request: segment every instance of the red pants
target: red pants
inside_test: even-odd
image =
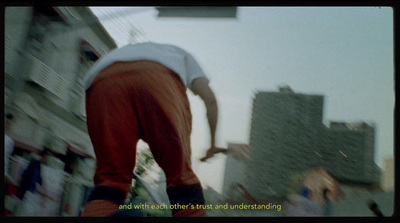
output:
[[[88,130],[95,152],[97,160],[97,166],[94,178],[95,187],[104,186],[120,190],[126,195],[131,187],[136,156],[136,146],[139,139],[145,141],[149,146],[156,161],[166,174],[167,188],[186,185],[199,184],[199,180],[191,168],[191,150],[190,145],[191,123],[192,118],[188,99],[186,93],[186,89],[178,75],[171,70],[158,63],[150,61],[137,61],[135,62],[118,62],[111,65],[99,73],[86,93],[86,106]]]

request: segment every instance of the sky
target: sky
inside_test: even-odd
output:
[[[331,121],[353,122],[364,121],[376,125],[376,156],[375,161],[382,169],[384,159],[393,157],[394,94],[393,11],[391,7],[237,7],[237,18],[157,18],[157,10],[152,7],[91,7],[119,47],[130,43],[151,41],[176,45],[186,50],[196,58],[210,80],[210,85],[217,97],[219,108],[219,120],[217,130],[217,146],[225,147],[230,143],[249,143],[252,107],[252,101],[257,91],[277,91],[280,86],[289,85],[295,93],[324,95],[324,109],[323,118],[325,125]],[[220,154],[205,163],[199,161],[207,149],[210,142],[204,104],[199,98],[188,91],[193,117],[192,144],[192,160],[194,170],[205,187],[209,186],[221,193],[225,162],[225,156]]]

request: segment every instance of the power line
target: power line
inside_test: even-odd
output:
[[[121,10],[110,8],[112,9],[107,9],[106,13],[104,13],[104,9],[101,13],[107,15],[107,20],[108,20],[118,27],[123,30],[122,32],[127,34],[127,41],[130,43],[136,42],[142,40],[140,39],[148,40],[148,39],[145,35],[142,27],[134,22],[128,19],[124,19],[121,17],[126,16],[124,13],[121,13]]]
[[[127,33],[128,37],[128,42],[130,43],[135,42],[138,40],[143,39],[148,40],[144,33],[143,28],[136,24],[133,24],[132,22],[136,23],[135,22],[128,19],[123,20],[122,17],[124,14],[117,10],[109,9],[107,11],[108,18],[107,19],[111,20],[113,23],[118,25],[118,27],[122,28],[124,33]]]
[[[103,7],[107,10],[103,10],[98,7],[93,7],[95,8],[97,12],[101,12],[99,16],[96,15],[93,10],[89,7],[88,7],[93,13],[94,14],[96,18],[88,20],[84,20],[80,19],[75,16],[73,17],[74,19],[73,24],[65,27],[54,30],[50,33],[48,34],[53,34],[55,35],[82,28],[98,23],[106,22],[110,20],[114,20],[120,18],[120,17],[139,13],[143,12],[148,11],[151,9],[154,9],[154,7],[148,8],[149,7],[143,8],[138,9],[136,8],[132,9],[120,10],[117,15],[109,10],[113,10],[105,7]],[[21,24],[22,25],[24,23],[8,21],[7,20],[7,24],[13,25],[17,24]],[[122,29],[126,28],[126,26],[116,23],[114,22],[116,21],[110,21],[112,22],[116,25],[118,25]],[[105,11],[108,13],[104,13],[100,11]],[[128,31],[123,31],[126,32]]]
[[[122,31],[120,32],[127,34],[129,37],[129,32],[127,31],[125,26],[119,21],[117,21],[114,17],[114,13],[113,13],[108,10],[107,9],[108,14],[107,14],[109,17],[109,21],[113,23],[113,25],[120,30]]]
[[[128,19],[122,20],[121,21],[121,17],[118,16],[118,14],[114,17],[116,21],[120,23],[128,34],[129,37],[131,34],[132,25]],[[115,13],[117,13],[116,11]],[[128,23],[130,24],[127,24]]]

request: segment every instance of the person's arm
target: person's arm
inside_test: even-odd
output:
[[[210,140],[211,138],[210,146],[205,157],[202,158],[201,161],[204,161],[211,157],[215,154],[220,152],[224,152],[227,150],[215,147],[216,139],[216,131],[218,120],[218,106],[216,98],[214,93],[208,84],[208,80],[205,78],[197,78],[192,82],[191,89],[195,95],[199,95],[205,104],[210,132]]]
[[[213,92],[209,86],[208,84],[208,80],[205,78],[198,78],[193,81],[193,82],[191,86],[191,89],[195,95],[198,95],[203,101],[205,105],[207,114],[207,118],[209,126],[210,131],[211,143],[210,148],[215,147],[215,138],[216,128],[218,120],[218,108],[216,98]]]

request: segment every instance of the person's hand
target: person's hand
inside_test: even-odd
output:
[[[208,159],[214,156],[215,154],[220,153],[226,153],[227,149],[215,147],[211,147],[211,148],[207,150],[206,155],[202,158],[200,160],[201,162],[205,162]]]

